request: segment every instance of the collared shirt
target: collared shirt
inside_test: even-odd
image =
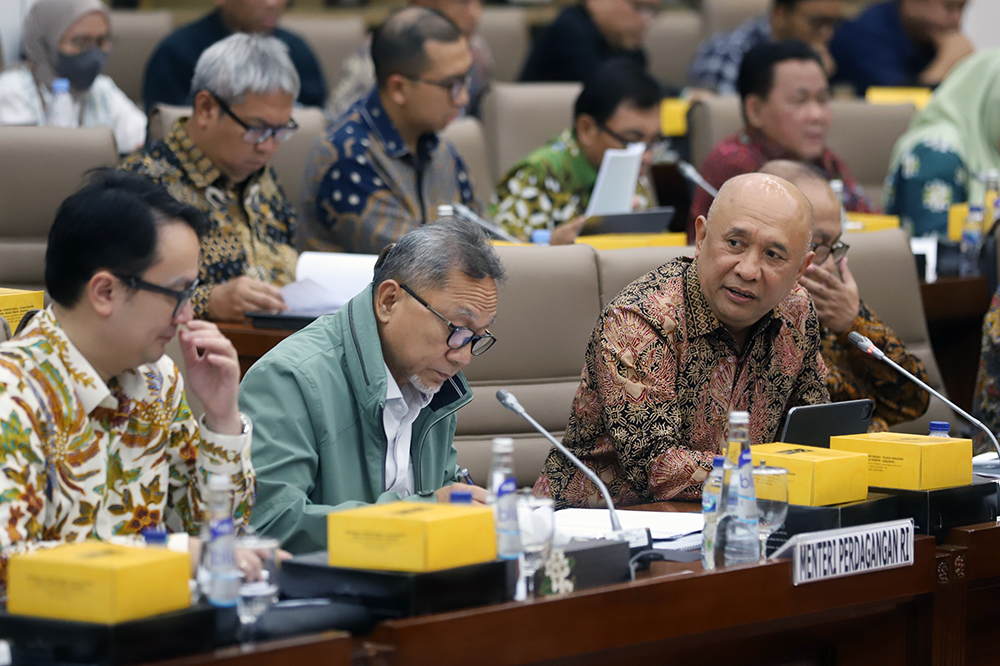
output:
[[[543,81],[585,81],[603,63],[612,58],[623,57],[632,61],[642,69],[646,68],[647,60],[645,52],[641,49],[630,50],[618,48],[610,45],[582,4],[564,8],[535,43],[527,59],[520,77],[522,82]]]
[[[370,51],[372,36],[368,36],[348,58],[344,61],[339,82],[327,101],[324,111],[329,122],[333,122],[349,110],[354,103],[368,94],[377,83]],[[470,99],[469,103],[463,110],[464,114],[479,116],[481,98],[489,88],[493,75],[493,59],[488,44],[480,35],[476,34],[469,39],[469,46],[473,61],[468,92]]]
[[[464,163],[453,145],[434,134],[420,136],[416,155],[411,152],[381,104],[377,89],[372,89],[367,96],[354,104],[347,113],[329,127],[327,133],[315,143],[307,160],[301,212],[305,222],[299,247],[311,250],[337,250],[375,254],[422,224],[437,221],[437,205],[460,202],[481,213],[482,208],[475,195]]]
[[[862,301],[858,314],[848,332],[837,334],[827,328],[823,329],[822,352],[824,361],[829,371],[827,386],[832,401],[836,402],[869,398],[876,403],[869,431],[883,431],[896,424],[917,419],[926,412],[930,397],[925,390],[886,364],[872,362],[871,357],[857,348],[848,338],[849,331],[856,331],[868,338],[892,360],[925,382],[930,382],[925,367],[920,359],[909,353],[893,331],[876,317],[874,313]]]
[[[993,295],[989,310],[985,316],[982,327],[981,353],[974,393],[972,414],[978,419],[993,433],[1000,431],[1000,291]],[[982,436],[977,434],[977,452],[981,450],[991,450],[990,443],[984,440]]]
[[[4,453],[4,473],[0,478],[0,519],[5,527],[0,534],[2,574],[9,555],[35,548],[41,542],[69,542],[139,534],[144,528],[162,526],[172,531],[197,533],[205,518],[207,474],[230,476],[235,486],[234,516],[238,526],[248,522],[255,494],[255,475],[250,459],[251,432],[235,436],[216,434],[199,425],[188,408],[179,371],[169,356],[119,375],[106,383],[67,336],[50,309],[36,315],[18,337],[0,345],[0,448]]]
[[[498,184],[488,210],[489,214],[511,234],[525,240],[529,240],[533,230],[546,228],[550,220],[555,224],[572,220],[586,211],[597,176],[597,171],[582,152],[572,128],[567,128],[558,136],[517,163]],[[646,178],[640,178],[636,190],[639,211],[649,208],[652,199]]]
[[[702,176],[714,187],[720,188],[725,181],[734,176],[757,171],[767,162],[778,159],[800,160],[756,129],[745,127],[743,129],[724,138],[707,155],[699,170]],[[845,162],[827,147],[822,156],[809,163],[819,169],[827,180],[840,179],[844,184],[844,206],[848,211],[867,213],[877,212],[864,190],[849,170]],[[696,187],[689,218],[689,234],[693,233],[694,221],[699,215],[707,215],[713,197]]]
[[[126,153],[141,147],[145,140],[147,121],[146,115],[122,92],[108,76],[99,75],[86,93],[78,100],[74,100],[74,108],[81,127],[107,126],[113,131],[120,152]],[[52,91],[38,85],[27,65],[5,70],[0,77],[0,124],[44,126],[48,124],[47,109],[51,108]]]
[[[935,51],[930,45],[922,47],[914,44],[904,28],[899,15],[898,0],[888,0],[870,6],[856,18],[841,25],[830,42],[830,52],[838,67],[833,82],[847,82],[853,84],[859,96],[863,96],[868,86],[919,86],[919,76],[928,67],[935,56]]]
[[[286,197],[270,164],[255,173],[242,183],[233,183],[219,171],[188,135],[182,118],[177,121],[165,139],[124,159],[118,168],[139,173],[164,186],[174,199],[194,206],[206,214],[210,230],[201,240],[200,284],[192,299],[195,317],[208,317],[209,292],[218,285],[244,275],[278,286],[294,281],[297,255],[293,246],[296,218],[293,206]]]
[[[749,433],[752,444],[775,441],[786,412],[793,406],[828,402],[825,367],[820,354],[820,325],[807,292],[799,286],[751,328],[741,351],[731,334],[711,311],[698,279],[696,261],[682,257],[660,267],[625,288],[603,311],[588,345],[581,381],[573,402],[564,444],[604,480],[617,506],[673,499],[696,500],[726,437],[730,410],[744,410],[750,412]],[[595,485],[557,451],[549,454],[535,488],[536,494],[552,496],[559,507],[604,505]]]
[[[396,492],[401,497],[409,497],[414,491],[413,469],[410,460],[410,449],[412,438],[412,427],[421,410],[429,404],[433,396],[425,395],[408,382],[399,387],[387,365],[383,364],[386,372],[387,392],[383,420],[387,444],[385,467],[385,492]]]
[[[202,53],[210,46],[232,34],[223,21],[220,10],[215,10],[198,20],[181,27],[163,39],[151,56],[143,80],[143,100],[146,110],[150,110],[158,103],[180,106],[191,106],[193,102],[190,89],[195,66]],[[323,107],[326,96],[326,82],[319,62],[307,43],[299,35],[277,26],[272,35],[287,45],[290,58],[300,77],[300,91],[297,102],[305,106]]]
[[[717,34],[704,41],[700,46],[694,60],[687,71],[691,86],[713,90],[720,94],[737,94],[736,84],[740,67],[744,54],[757,45],[771,41],[772,36],[769,16],[765,15],[760,17],[748,20],[731,32]]]

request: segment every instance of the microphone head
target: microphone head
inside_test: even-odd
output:
[[[863,351],[867,352],[869,347],[872,346],[872,342],[866,337],[855,331],[851,331],[848,337],[850,342],[857,346]]]
[[[519,412],[521,407],[515,396],[505,389],[499,389],[495,395],[499,402],[512,411]]]

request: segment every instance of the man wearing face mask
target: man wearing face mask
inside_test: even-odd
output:
[[[38,0],[28,13],[23,30],[23,51],[27,60],[0,75],[0,125],[47,125],[53,98],[52,86],[55,79],[69,79],[76,121],[80,127],[107,126],[113,130],[119,150],[124,154],[142,146],[146,131],[146,117],[103,71],[111,48],[109,14],[107,6],[99,0]]]

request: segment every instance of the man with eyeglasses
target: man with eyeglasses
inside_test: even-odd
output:
[[[305,225],[299,239],[299,249],[330,250],[376,254],[414,228],[436,221],[438,205],[461,203],[480,213],[481,205],[475,194],[464,163],[454,146],[437,135],[468,105],[473,60],[467,39],[458,26],[440,12],[422,7],[409,7],[392,14],[373,34],[371,52],[378,83],[326,129],[326,134],[314,145],[307,161],[301,211]]]
[[[835,30],[842,20],[841,0],[775,0],[769,14],[748,20],[731,32],[715,34],[699,46],[698,52],[688,71],[688,77],[692,86],[727,95],[736,94],[739,67],[745,53],[758,44],[791,39],[798,39],[806,43],[820,56],[828,77],[834,74],[836,67],[828,48]]]
[[[799,282],[810,294],[822,327],[822,356],[829,372],[827,386],[832,402],[869,398],[875,402],[871,431],[885,430],[896,424],[917,419],[925,413],[929,404],[929,395],[917,385],[897,372],[871,362],[871,358],[848,340],[848,333],[856,331],[869,338],[894,361],[926,382],[930,381],[922,360],[908,352],[900,338],[860,299],[858,287],[848,267],[848,245],[842,242],[842,208],[829,184],[814,168],[798,162],[778,160],[765,164],[759,171],[784,178],[800,189],[813,206],[814,216],[812,246],[815,256]]]
[[[524,65],[520,78],[522,82],[543,81],[586,81],[600,65],[614,58],[627,58],[642,69],[647,66],[647,58],[642,45],[653,19],[661,5],[660,0],[584,0],[563,9],[535,43]]]
[[[583,227],[584,216],[605,150],[611,148],[619,149],[636,142],[646,143],[646,148],[634,202],[636,210],[644,210],[653,203],[652,189],[647,178],[655,146],[660,140],[660,90],[656,81],[640,67],[627,59],[617,58],[604,63],[588,80],[575,103],[573,125],[514,165],[498,183],[489,207],[489,214],[512,235],[527,241],[534,230],[554,226],[550,244],[571,244]]]
[[[253,461],[258,471],[258,498],[252,522],[259,532],[275,537],[292,553],[312,552],[326,548],[326,515],[334,510],[396,500],[447,501],[455,487],[471,491],[474,501],[485,501],[485,489],[463,484],[453,443],[457,411],[473,398],[461,370],[475,357],[486,352],[496,342],[489,329],[497,314],[497,284],[506,279],[503,266],[482,230],[450,217],[410,232],[380,254],[372,283],[335,315],[323,317],[274,348],[247,372],[240,390],[240,406],[254,421]]]
[[[291,137],[298,128],[291,114],[300,81],[283,43],[276,38],[237,33],[209,47],[199,59],[192,83],[194,106],[191,117],[177,120],[166,138],[126,158],[119,168],[135,171],[165,186],[173,197],[196,206],[209,218],[210,230],[202,239],[200,282],[192,298],[195,316],[219,321],[242,321],[250,311],[279,312],[286,308],[278,288],[294,280],[297,254],[292,241],[297,223],[293,205],[286,197],[269,162],[282,142]]]
[[[140,176],[109,170],[94,175],[89,183],[61,204],[48,236],[44,284],[53,304],[33,317],[17,337],[0,345],[0,444],[4,451],[4,475],[0,476],[0,583],[5,576],[8,556],[66,542],[134,536],[149,528],[198,534],[207,517],[207,478],[218,473],[234,482],[234,518],[239,529],[247,523],[254,499],[255,477],[250,459],[251,424],[238,410],[239,363],[233,344],[211,323],[193,319],[190,300],[199,276],[199,235],[205,231],[205,217],[192,206],[176,201],[161,187]],[[163,350],[176,335],[186,368],[185,378]],[[199,398],[206,411],[200,420],[191,414],[185,392]]]

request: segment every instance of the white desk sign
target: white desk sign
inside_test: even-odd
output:
[[[789,540],[772,558],[790,555],[793,559],[793,581],[795,585],[880,570],[913,565],[914,524],[912,519],[903,519],[848,528],[800,534]]]

